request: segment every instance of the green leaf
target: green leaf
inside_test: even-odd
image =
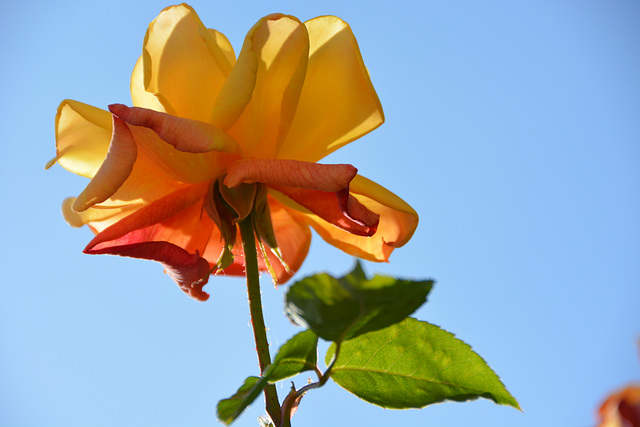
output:
[[[391,277],[377,276],[370,280],[367,279],[358,262],[353,271],[338,280],[327,274],[319,274],[305,278],[291,286],[286,297],[285,311],[291,320],[298,325],[306,326],[325,340],[340,342],[370,331],[381,329],[401,321],[411,314],[423,304],[433,285],[431,280],[416,281],[396,279]]]
[[[220,421],[227,425],[231,424],[243,411],[247,407],[256,399],[267,385],[267,381],[266,377],[259,377],[251,376],[246,379],[244,383],[231,398],[221,400],[217,406],[217,414]]]
[[[311,330],[306,330],[296,335],[285,343],[280,349],[271,367],[267,370],[266,375],[270,383],[279,381],[293,376],[305,371],[317,369],[317,349],[318,337]]]
[[[419,408],[446,400],[463,401],[484,398],[519,409],[519,404],[506,389],[499,378],[479,355],[468,345],[451,334],[434,325],[408,317],[402,322],[381,330],[368,333],[342,343],[330,377],[342,387],[364,400],[379,406],[396,409]],[[327,365],[334,359],[336,344],[331,344],[326,356]]]
[[[309,370],[314,370],[317,365],[317,346],[318,338],[312,331],[306,330],[296,335],[286,342],[280,349],[272,365],[268,366],[262,377],[250,376],[231,398],[221,400],[217,406],[218,419],[227,425],[233,422],[262,392],[269,382],[276,382]]]

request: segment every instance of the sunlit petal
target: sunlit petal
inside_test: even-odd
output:
[[[89,223],[102,222],[124,214],[129,213],[136,209],[138,205],[132,205],[117,207],[91,208],[81,212],[76,212],[72,210],[72,206],[76,198],[70,197],[64,200],[62,204],[62,213],[65,220],[71,227],[80,227]]]
[[[303,88],[295,117],[286,139],[278,153],[278,157],[310,161],[317,161],[344,145],[375,129],[385,121],[381,105],[363,62],[357,42],[348,24],[336,17],[322,16],[306,22],[310,44],[310,55]]]
[[[211,122],[228,130],[241,145],[248,156],[256,158],[274,157],[288,131],[295,114],[306,71],[309,45],[306,29],[296,18],[279,14],[267,16],[258,22],[247,35],[237,62],[216,102]]]
[[[156,111],[165,112],[164,106],[160,102],[155,94],[145,91],[144,78],[143,57],[140,55],[135,65],[132,73],[130,85],[131,98],[134,106],[152,109]]]
[[[111,138],[112,130],[112,118],[109,112],[77,101],[65,100],[58,107],[55,124],[56,138],[56,157],[47,164],[47,168],[57,162],[66,169],[79,175],[91,178],[95,175],[106,156]]]
[[[165,8],[150,25],[145,38],[143,49],[144,77],[144,90],[157,95],[166,112],[182,117],[208,122],[211,115],[213,104],[233,65],[229,58],[230,45],[225,37],[213,37],[217,35],[206,29],[193,9],[185,4]]]
[[[236,58],[235,53],[233,47],[225,35],[218,31],[214,29],[209,28],[208,31],[217,48],[218,49],[209,49],[217,52],[215,54],[217,58],[218,53],[217,50],[219,50],[224,56],[229,65],[232,67],[236,64]],[[219,63],[225,63],[221,58]],[[225,64],[225,69],[227,69]]]

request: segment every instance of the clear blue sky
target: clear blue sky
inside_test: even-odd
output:
[[[342,0],[318,2],[281,1],[191,2],[205,24],[226,34],[238,52],[247,30],[264,14],[283,11],[305,20],[325,13],[339,16],[351,24],[388,119],[382,127],[325,160],[355,164],[361,172],[400,195],[418,211],[422,220],[411,243],[394,253],[389,264],[365,263],[366,272],[438,280],[428,304],[416,313],[419,318],[442,326],[473,346],[500,375],[525,412],[483,401],[441,404],[421,410],[393,411],[370,406],[333,384],[308,394],[293,421],[295,426],[573,426],[593,426],[595,408],[608,392],[640,376],[636,341],[640,334],[640,4],[635,1],[567,1],[351,2]],[[91,235],[88,229],[70,229],[59,214],[62,199],[79,194],[86,181],[57,166],[45,172],[42,165],[54,155],[54,118],[58,102],[68,97],[103,108],[113,102],[129,103],[129,78],[149,22],[169,3],[163,1],[37,2],[27,0],[3,5],[0,29],[1,124],[0,183],[3,198],[0,295],[0,425],[8,427],[141,426],[215,426],[215,402],[232,394],[247,376],[258,373],[243,279],[213,278],[206,288],[212,297],[204,304],[188,299],[153,262],[81,254]],[[316,237],[298,278],[323,270],[340,276],[352,267],[354,260]],[[270,338],[276,348],[298,331],[282,314],[283,287],[276,290],[264,276],[263,295]],[[237,423],[253,427],[264,406],[257,401]]]

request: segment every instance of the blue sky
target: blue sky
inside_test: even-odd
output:
[[[331,155],[325,162],[354,164],[362,173],[400,195],[418,211],[422,220],[412,241],[392,255],[390,264],[365,263],[366,272],[413,278],[434,278],[438,283],[417,317],[447,329],[471,345],[493,367],[524,409],[524,413],[484,401],[435,405],[422,410],[394,411],[372,407],[332,383],[307,395],[293,421],[298,426],[354,425],[515,426],[592,426],[597,405],[611,391],[640,377],[637,343],[640,333],[640,52],[640,5],[633,1],[505,1],[399,2],[298,1],[191,2],[205,24],[226,34],[238,52],[246,32],[261,17],[274,11],[292,14],[303,20],[330,13],[350,22],[386,114],[386,123],[374,132]],[[0,299],[0,425],[9,427],[68,426],[215,426],[215,402],[232,394],[247,376],[258,373],[243,279],[213,278],[207,286],[212,298],[204,304],[186,298],[155,263],[80,253],[92,236],[88,229],[70,229],[60,215],[60,201],[81,191],[86,182],[57,166],[45,172],[42,167],[54,154],[54,115],[59,102],[68,97],[103,108],[114,102],[129,103],[129,78],[149,22],[170,2],[38,2],[28,1],[5,4],[0,24],[2,149],[0,157],[0,187],[3,194]],[[281,313],[285,287],[277,289],[263,276],[263,298],[270,339],[276,348],[298,331]],[[325,271],[342,276],[355,261],[315,236],[310,254],[296,277]],[[264,406],[257,401],[237,423],[253,427]],[[294,379],[299,387],[307,381],[304,375]]]

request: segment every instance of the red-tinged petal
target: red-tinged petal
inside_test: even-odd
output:
[[[130,107],[120,104],[113,104],[108,107],[111,112],[129,124],[150,128],[163,140],[173,146],[179,151],[190,153],[205,153],[214,151],[231,154],[241,154],[240,146],[234,141],[232,137],[223,130],[207,123],[175,116],[139,107]]]
[[[379,215],[369,210],[350,194],[348,188],[337,192],[327,192],[272,185],[271,188],[286,196],[301,207],[289,203],[289,205],[303,212],[310,212],[330,224],[357,236],[371,236],[376,233],[379,221]]]
[[[350,254],[371,261],[387,261],[394,249],[407,243],[413,234],[418,224],[418,215],[407,203],[383,187],[361,176],[356,176],[351,184],[350,190],[353,196],[370,211],[380,215],[380,219],[376,233],[370,237],[364,237],[355,235],[331,225],[316,215],[309,214],[305,215],[306,220],[326,242]]]
[[[162,264],[166,272],[178,285],[183,291],[196,300],[203,301],[207,300],[209,295],[201,289],[207,283],[210,269],[208,262],[197,254],[191,254],[176,245],[166,242],[158,241],[133,243],[117,246],[111,246],[86,250],[85,253],[92,254],[109,254],[156,261]]]
[[[224,181],[225,185],[232,188],[242,183],[253,183],[258,182],[270,185],[276,185],[333,192],[339,191],[349,187],[349,183],[357,175],[357,169],[351,165],[345,164],[338,164],[328,165],[292,160],[258,159],[241,159],[230,164]]]
[[[191,186],[190,191],[176,192],[129,215],[105,229],[94,238],[85,249],[85,253],[94,254],[109,254],[154,260],[162,263],[166,271],[181,288],[196,299],[206,299],[207,295],[202,292],[202,286],[206,283],[212,262],[197,254],[204,251],[215,227],[208,215],[202,215],[203,208],[202,193],[206,186]]]
[[[158,224],[191,207],[202,200],[207,191],[208,184],[199,184],[190,186],[172,193],[143,207],[104,230],[96,236],[87,246],[86,250],[90,250],[95,246],[105,242],[113,241],[122,237],[134,231],[143,229]]]
[[[194,253],[197,251],[202,254],[207,244],[212,229],[214,228],[213,223],[208,216],[202,214],[203,207],[201,202],[198,202],[165,219],[160,222],[142,228],[136,229],[122,236],[115,239],[100,242],[91,247],[92,250],[107,247],[151,241],[163,241],[174,244],[190,253]]]
[[[148,177],[160,175],[176,184],[184,183],[193,184],[214,180],[226,170],[228,164],[236,160],[237,156],[218,152],[192,153],[179,151],[173,146],[160,138],[156,132],[148,127],[129,125],[130,129],[137,143],[139,160],[144,161],[144,167],[148,172],[145,177],[148,186],[155,183]],[[138,166],[137,164],[134,168],[134,173]]]
[[[81,212],[98,203],[103,202],[113,195],[120,188],[131,173],[137,156],[137,151],[136,144],[130,131],[126,123],[113,115],[113,130],[112,137],[106,157],[100,168],[87,186],[74,202],[72,207],[74,211]]]
[[[299,205],[330,223],[354,234],[364,236],[372,236],[376,231],[378,220],[378,216],[370,211],[349,195],[349,186],[351,181],[356,175],[357,169],[350,165],[326,165],[290,160],[260,159],[242,159],[230,164],[224,183],[226,186],[233,187],[242,183],[249,183],[260,182],[278,191],[293,200]]]

